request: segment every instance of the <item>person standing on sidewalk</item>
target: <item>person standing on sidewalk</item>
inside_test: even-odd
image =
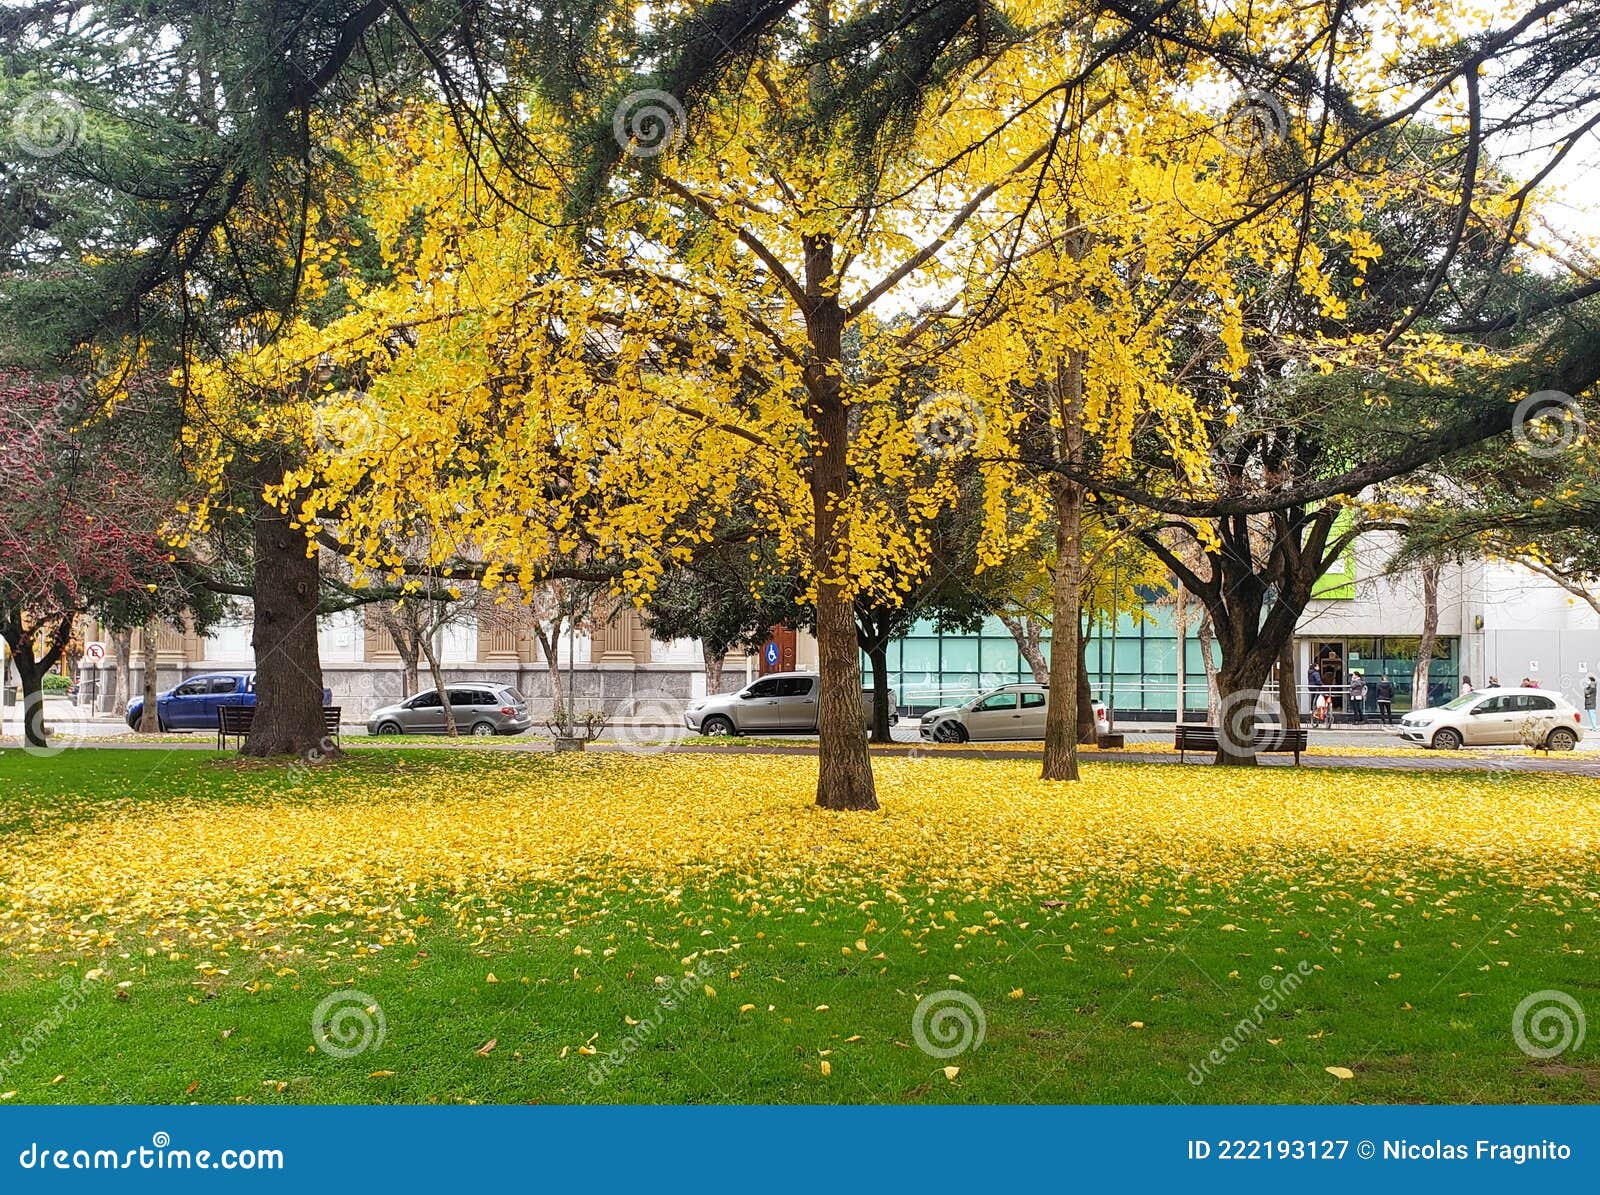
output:
[[[1383,725],[1388,726],[1393,725],[1392,706],[1394,694],[1394,687],[1389,675],[1385,674],[1379,677],[1376,683],[1376,699],[1379,717]]]
[[[1587,678],[1583,692],[1583,702],[1589,724],[1591,730],[1600,729],[1597,725],[1597,692],[1600,692],[1600,679],[1591,673]]]
[[[1364,724],[1365,718],[1364,704],[1367,688],[1362,672],[1358,670],[1352,673],[1348,690],[1353,720],[1357,724]]]

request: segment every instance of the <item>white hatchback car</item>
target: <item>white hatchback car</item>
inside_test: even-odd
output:
[[[1401,718],[1398,731],[1404,740],[1434,748],[1457,749],[1466,746],[1500,746],[1530,743],[1551,750],[1572,750],[1585,735],[1580,713],[1559,693],[1529,688],[1494,688],[1465,693],[1444,705],[1408,713]]]
[[[919,724],[920,738],[945,743],[961,743],[971,741],[1043,740],[1045,733],[1049,686],[1035,683],[1017,683],[980,694],[959,706],[939,707],[923,715]],[[1109,731],[1105,705],[1095,699],[1094,706],[1097,728],[1102,735]]]

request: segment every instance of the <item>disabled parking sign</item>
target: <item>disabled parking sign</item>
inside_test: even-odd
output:
[[[777,664],[779,660],[779,647],[775,641],[769,641],[766,645],[764,651],[764,656],[766,663],[769,667]]]

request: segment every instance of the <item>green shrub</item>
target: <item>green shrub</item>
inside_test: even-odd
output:
[[[46,673],[42,680],[42,690],[46,693],[65,693],[71,688],[71,679],[67,676],[56,672]]]

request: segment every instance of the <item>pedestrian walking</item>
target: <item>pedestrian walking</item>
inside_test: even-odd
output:
[[[1320,726],[1325,729],[1331,729],[1333,708],[1331,698],[1327,691],[1323,690],[1318,693],[1313,709],[1313,726]]]
[[[1380,676],[1376,683],[1376,700],[1379,717],[1383,725],[1388,726],[1393,724],[1392,706],[1394,694],[1394,687],[1391,679],[1386,674]]]
[[[1597,692],[1600,692],[1600,679],[1591,673],[1587,678],[1583,692],[1583,701],[1589,724],[1591,730],[1600,729],[1597,725]]]
[[[1315,713],[1317,699],[1322,690],[1322,679],[1320,669],[1314,659],[1308,667],[1306,678],[1306,688],[1308,709]]]
[[[1496,688],[1500,686],[1500,682],[1498,676],[1490,675],[1488,682],[1488,688]]]
[[[1366,683],[1362,673],[1358,670],[1352,673],[1348,691],[1353,719],[1356,724],[1364,724],[1365,720],[1364,703],[1367,691]]]

